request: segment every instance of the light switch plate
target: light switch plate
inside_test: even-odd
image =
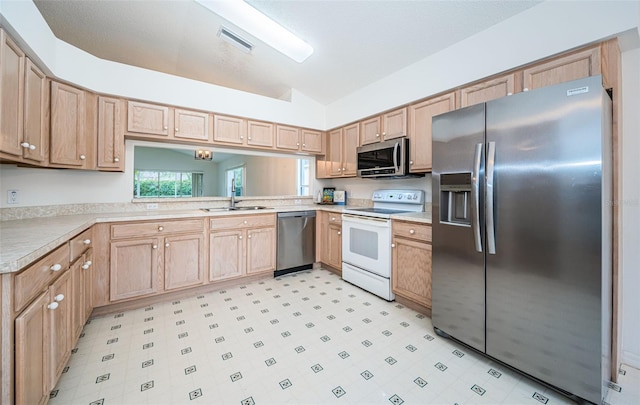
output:
[[[7,190],[7,204],[18,204],[19,202],[19,190]]]

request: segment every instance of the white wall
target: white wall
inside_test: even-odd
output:
[[[636,49],[622,53],[622,73],[623,77],[622,100],[622,175],[621,183],[622,189],[622,198],[619,204],[622,216],[622,250],[621,261],[622,323],[621,328],[622,342],[621,361],[640,369],[640,249],[640,188],[640,116],[640,55],[640,49]]]
[[[394,179],[390,180],[366,179],[353,178],[339,179],[323,179],[317,180],[316,192],[324,187],[334,187],[339,190],[347,190],[347,200],[355,198],[360,199],[370,200],[374,190],[383,189],[416,189],[425,191],[425,202],[431,202],[431,176],[429,173],[427,176],[420,178]]]
[[[245,196],[292,196],[297,195],[297,158],[283,158],[243,155],[238,155],[219,163],[218,167],[219,185],[218,195],[225,195],[226,173],[227,169],[243,166],[245,167]]]

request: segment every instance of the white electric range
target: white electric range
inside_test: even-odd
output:
[[[373,208],[358,208],[344,209],[342,217],[342,278],[347,281],[391,302],[395,297],[391,289],[391,215],[408,212],[424,212],[424,190],[398,190],[386,189],[374,191],[372,199],[373,203]]]

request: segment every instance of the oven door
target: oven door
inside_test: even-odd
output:
[[[374,273],[386,278],[390,278],[391,274],[391,249],[390,245],[391,235],[391,224],[390,219],[375,218],[348,214],[343,214],[342,219],[342,229],[343,233],[342,244],[342,257],[343,261],[349,264]]]

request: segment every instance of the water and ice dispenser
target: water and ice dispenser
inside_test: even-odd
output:
[[[471,226],[471,208],[472,198],[471,194],[472,188],[472,175],[469,171],[459,173],[449,173],[440,175],[440,222],[446,224],[462,226]]]

